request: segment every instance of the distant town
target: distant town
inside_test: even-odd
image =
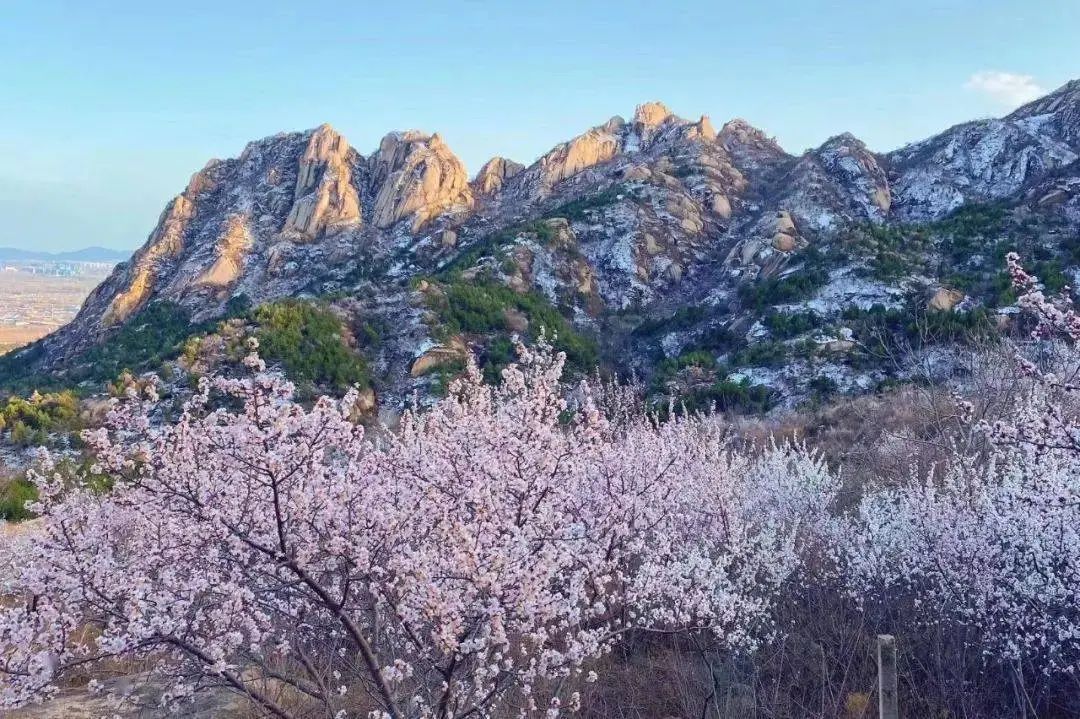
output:
[[[111,262],[96,262],[33,260],[22,261],[0,260],[0,355],[22,346],[50,333],[71,320],[76,314],[87,296],[109,273],[116,264]]]

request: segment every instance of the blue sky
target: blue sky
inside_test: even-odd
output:
[[[439,132],[473,172],[493,153],[528,163],[555,144],[615,114],[629,116],[638,102],[659,98],[683,117],[710,114],[716,126],[740,116],[776,136],[789,151],[800,152],[846,129],[882,152],[974,117],[1002,114],[1026,98],[1080,76],[1080,3],[1070,0],[923,0],[846,2],[758,0],[734,2],[446,2],[134,2],[18,0],[4,4],[0,38],[0,245],[56,250],[95,245],[129,249],[142,243],[164,205],[210,157],[235,157],[249,139],[331,122],[365,155],[392,129],[416,128]]]

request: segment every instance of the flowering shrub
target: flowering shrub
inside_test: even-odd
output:
[[[1028,387],[1009,417],[975,427],[989,442],[983,452],[955,452],[946,468],[910,485],[865,495],[854,520],[841,528],[835,547],[842,556],[849,592],[861,601],[888,607],[909,598],[928,623],[946,627],[951,623],[976,629],[980,651],[1004,663],[1027,664],[1043,674],[1072,675],[1080,664],[1080,428],[1075,411],[1076,384],[1053,373],[1041,371],[1033,361],[1020,360]],[[1021,295],[1018,304],[1037,320],[1033,338],[1064,340],[1066,355],[1060,366],[1076,367],[1080,320],[1067,297],[1046,298],[1037,279],[1023,271],[1015,254],[1008,256],[1010,273]]]
[[[1073,672],[1080,661],[1080,603],[1080,506],[1077,495],[1080,473],[1080,462],[1057,451],[1042,453],[1029,449],[1002,448],[994,451],[989,460],[964,462],[962,457],[925,482],[869,494],[862,500],[847,549],[846,577],[853,597],[886,607],[901,605],[908,596],[927,623],[945,626],[955,623],[978,629],[976,650],[999,662],[1032,662],[1045,673]]]
[[[108,495],[68,486],[46,472],[37,477],[44,534],[17,563],[10,589],[24,600],[0,610],[0,707],[14,707],[49,695],[75,670],[112,658],[152,657],[167,684],[166,707],[210,685],[225,685],[245,695],[267,715],[285,718],[316,708],[323,717],[488,717],[497,709],[554,717],[577,706],[576,684],[593,678],[589,664],[635,631],[708,632],[725,645],[749,648],[769,633],[772,604],[800,566],[800,547],[825,525],[837,483],[822,462],[799,447],[773,446],[753,455],[730,450],[722,426],[710,417],[680,418],[659,424],[640,414],[624,413],[617,423],[605,420],[585,386],[571,408],[558,385],[564,360],[541,341],[536,351],[519,348],[520,362],[506,369],[497,388],[484,384],[474,366],[432,410],[407,412],[398,430],[372,436],[348,419],[356,396],[319,400],[308,410],[293,400],[293,385],[270,373],[253,352],[250,378],[205,380],[175,424],[153,424],[154,391],[117,403],[107,428],[84,434],[114,484]],[[297,701],[281,700],[282,687]]]

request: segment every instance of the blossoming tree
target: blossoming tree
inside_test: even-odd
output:
[[[105,494],[67,485],[47,472],[38,477],[43,533],[19,562],[9,589],[22,600],[0,610],[0,706],[13,707],[47,696],[75,670],[114,658],[150,657],[167,687],[166,708],[207,687],[225,685],[249,698],[263,714],[286,719],[313,711],[327,717],[488,717],[496,710],[554,717],[577,706],[576,686],[595,677],[589,665],[628,633],[646,631],[710,631],[723,642],[747,647],[768,630],[771,604],[799,565],[798,541],[824,525],[837,482],[821,462],[800,448],[784,446],[746,455],[730,450],[719,422],[705,416],[656,423],[643,415],[609,423],[583,387],[571,408],[559,383],[564,360],[542,342],[536,351],[519,348],[521,362],[505,370],[499,387],[484,386],[475,366],[430,410],[407,412],[394,432],[368,433],[349,418],[356,396],[318,400],[309,410],[292,399],[293,388],[251,355],[248,378],[205,380],[174,424],[151,423],[155,392],[118,403],[107,427],[85,435],[113,487]]]
[[[1066,292],[1055,298],[1045,296],[1037,279],[1025,273],[1014,253],[1007,258],[1015,286],[1022,292],[1018,305],[1035,320],[1034,339],[1052,339],[1064,343],[1054,372],[1041,370],[1034,361],[1018,358],[1026,383],[1023,395],[1008,417],[976,427],[989,441],[985,450],[977,454],[956,453],[938,473],[907,486],[872,492],[861,501],[855,521],[844,525],[834,546],[841,552],[850,593],[861,600],[895,606],[908,596],[929,623],[944,626],[954,623],[974,629],[984,655],[1009,666],[1030,668],[1041,675],[1074,676],[1080,664],[1080,424],[1077,413],[1078,386],[1070,378],[1079,364],[1080,320]]]

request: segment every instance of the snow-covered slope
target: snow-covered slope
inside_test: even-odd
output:
[[[929,220],[953,210],[966,202],[1003,199],[1015,194],[1029,183],[1077,160],[1080,155],[1080,82],[1074,80],[1048,96],[1028,104],[1004,118],[973,121],[950,129],[929,139],[905,147],[885,156],[891,168],[896,219],[904,220]]]

